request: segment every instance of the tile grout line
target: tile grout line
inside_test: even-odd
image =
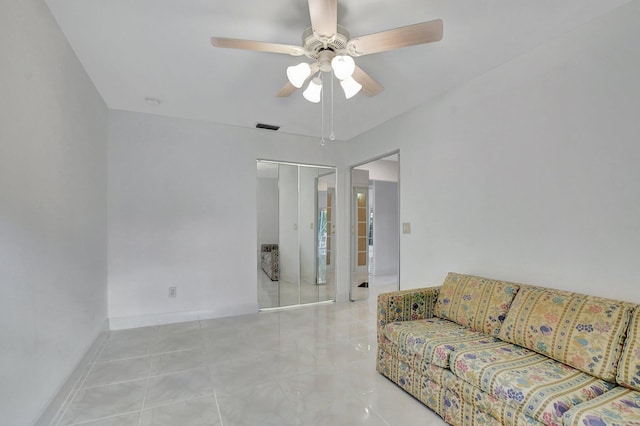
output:
[[[217,393],[214,388],[214,393],[213,393],[215,401],[220,423],[221,426],[224,426],[223,421],[221,414],[220,406],[218,400]]]
[[[86,382],[87,379],[93,370],[95,365],[89,362],[87,372],[80,377],[67,397],[63,405],[61,414],[56,423],[56,426],[60,424],[64,418],[69,407]]]
[[[54,417],[54,421],[56,418],[55,426],[58,426],[66,413],[68,407],[75,396],[77,392],[76,387],[81,378],[80,377],[72,389],[68,394],[65,399],[65,400],[59,409]]]
[[[77,394],[77,393],[86,379],[93,369],[94,362],[104,349],[110,336],[106,336],[103,341],[90,357],[89,361],[85,367],[88,367],[88,370],[76,380],[76,382],[68,394],[53,418],[55,420],[55,426],[59,425],[67,411],[68,407]],[[79,386],[77,385],[81,382],[83,383]]]
[[[172,354],[180,352],[184,352],[201,348],[204,346],[195,346],[193,347],[189,347],[161,352],[147,353],[142,355],[138,355],[121,358],[117,358],[101,360],[96,361],[95,363],[106,363],[124,361],[130,360],[138,358],[150,357],[160,355],[165,355]]]
[[[124,384],[144,380],[148,377],[144,376],[142,377],[135,378],[129,379],[125,379],[113,382],[99,384],[93,385],[83,388],[85,390],[89,390],[110,386]]]
[[[143,411],[152,410],[177,404],[189,402],[207,398],[214,396],[215,390],[214,393],[208,393],[194,397],[185,399],[179,399],[174,401],[166,402],[156,405],[151,406],[143,410],[136,410],[131,412],[125,413],[121,413],[114,415],[109,416],[109,418],[131,413],[140,411],[141,414]],[[90,420],[91,421],[100,420],[98,419]]]
[[[98,421],[109,419],[112,419],[117,417],[140,412],[138,411],[140,410],[136,410],[132,411],[126,412],[110,415],[93,419],[81,421],[82,422],[72,424],[71,426],[79,426],[84,425]]]
[[[151,378],[162,377],[186,372],[200,368],[206,363],[200,365],[168,372],[153,374],[151,366],[153,361],[153,355],[146,355],[141,357],[129,358],[132,359],[149,357],[150,366],[149,370],[146,376],[134,378],[120,380],[112,382],[95,384],[84,388],[85,389],[92,389],[109,386],[133,382]],[[116,362],[114,361],[108,361],[104,363]],[[86,383],[86,377],[84,382]]]
[[[145,390],[140,411],[138,422],[138,426],[141,426],[142,419],[145,405],[148,391],[151,374],[152,362],[152,356],[149,356],[149,369],[147,373],[147,376],[145,386]]]

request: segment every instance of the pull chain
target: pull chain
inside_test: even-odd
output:
[[[321,93],[321,142],[320,142],[323,147],[326,143],[324,136],[324,90],[322,90]],[[324,89],[324,77],[322,72],[320,72],[320,76],[322,83],[322,88]]]
[[[331,76],[331,131],[329,135],[330,140],[333,141],[335,140],[334,125],[334,74],[332,69]]]

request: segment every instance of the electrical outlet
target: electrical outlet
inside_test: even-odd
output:
[[[406,222],[402,223],[402,233],[405,234],[410,234],[411,232],[411,225],[409,222]]]
[[[177,287],[169,287],[169,292],[168,297],[172,298],[176,298],[177,296]]]

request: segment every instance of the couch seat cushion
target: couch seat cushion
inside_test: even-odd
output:
[[[514,407],[520,408],[524,414],[548,425],[561,425],[563,413],[575,405],[594,398],[608,391],[616,385],[594,377],[525,348],[503,342],[499,345],[457,350],[451,355],[450,368],[455,375]]]
[[[411,354],[420,356],[424,362],[434,364],[443,368],[448,368],[450,355],[455,349],[473,347],[497,342],[498,340],[481,333],[470,330],[460,325],[441,318],[429,318],[423,320],[395,322],[389,323],[384,327],[384,335],[401,349]]]
[[[480,331],[492,336],[497,336],[506,314],[513,299],[519,288],[518,284],[461,274],[449,273],[442,286],[436,303],[435,312],[436,316],[447,319],[467,327],[475,331]]]
[[[504,321],[500,334],[501,339],[533,350],[607,381],[615,381],[617,368],[626,331],[634,305],[630,303],[581,295],[573,295],[542,288],[524,287],[518,292]]]
[[[617,382],[627,387],[640,391],[640,308],[637,307],[633,315],[627,334],[622,354],[617,371]]]
[[[616,387],[610,391],[598,397],[587,402],[574,407],[564,414],[564,426],[587,426],[640,425],[640,392],[635,391],[620,387]]]

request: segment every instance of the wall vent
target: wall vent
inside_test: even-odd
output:
[[[257,123],[255,128],[264,129],[276,131],[281,127],[279,126],[261,123]]]

